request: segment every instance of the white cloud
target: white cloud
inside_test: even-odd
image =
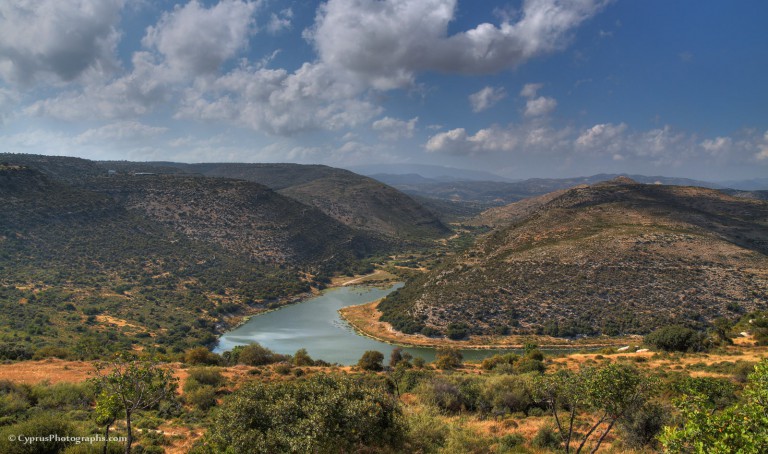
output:
[[[75,80],[89,70],[97,73],[110,73],[119,66],[114,55],[114,50],[119,38],[117,27],[125,0],[36,0],[32,1],[0,1],[0,77],[13,84],[29,85],[42,78],[54,82]]]
[[[575,141],[576,148],[582,150],[588,151],[607,152],[618,153],[624,146],[624,139],[623,135],[627,128],[626,123],[621,123],[617,125],[609,123],[595,125],[581,133]]]
[[[557,101],[553,98],[541,96],[541,97],[530,99],[526,102],[525,115],[527,117],[534,117],[546,115],[552,112],[557,107]]]
[[[247,46],[249,35],[258,3],[235,0],[224,0],[208,9],[195,0],[182,7],[177,7],[171,12],[164,13],[156,25],[148,28],[142,43],[146,48],[156,48],[162,55],[166,64],[178,73],[195,75],[215,73],[222,64]]]
[[[269,23],[268,21],[267,28],[269,33],[276,34],[284,30],[290,29],[292,24],[291,23],[293,16],[293,11],[290,7],[286,9],[284,9],[277,13],[271,13]]]
[[[425,146],[426,150],[431,153],[442,153],[454,155],[473,155],[486,152],[490,152],[513,151],[518,144],[519,140],[512,131],[502,129],[495,127],[486,129],[482,129],[473,135],[469,136],[464,128],[458,128],[432,136],[427,142]]]
[[[536,56],[562,48],[568,41],[571,33],[575,28],[598,12],[606,2],[601,0],[583,0],[564,2],[557,0],[525,0],[519,19],[513,23],[505,20],[499,25],[483,23],[470,30],[448,35],[448,26],[455,18],[457,0],[385,0],[376,2],[355,0],[329,0],[319,8],[315,26],[306,35],[315,45],[322,61],[334,67],[351,72],[376,88],[384,90],[413,85],[416,72],[429,70],[465,74],[490,74],[514,67]]]
[[[544,86],[542,83],[526,83],[521,90],[520,95],[522,97],[531,99],[535,97],[540,89]]]
[[[759,161],[768,160],[768,131],[766,131],[762,138],[762,143],[757,143],[758,152],[753,156]]]
[[[203,121],[210,120],[232,121],[255,130],[276,135],[290,135],[305,131],[322,129],[331,130],[357,126],[366,122],[381,112],[381,108],[357,97],[362,91],[358,85],[339,77],[322,64],[305,64],[293,73],[280,69],[239,68],[210,82],[202,82],[186,91],[176,118],[189,118]]]
[[[479,91],[469,96],[470,103],[474,112],[481,112],[493,106],[506,97],[507,93],[503,87],[493,87],[487,86]]]
[[[372,125],[373,130],[377,131],[382,139],[393,141],[413,137],[417,121],[418,123],[418,116],[407,121],[389,117],[385,117],[375,121]]]
[[[732,139],[728,137],[718,137],[714,139],[707,139],[701,142],[701,147],[711,154],[716,155],[728,151],[732,147],[733,143]]]

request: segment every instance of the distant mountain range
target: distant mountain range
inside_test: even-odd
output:
[[[699,327],[721,316],[733,317],[745,311],[768,308],[768,202],[735,197],[713,189],[696,187],[644,184],[622,177],[606,182],[583,186],[485,212],[476,222],[497,227],[468,250],[405,286],[379,304],[384,320],[391,322],[395,328],[406,332],[447,333],[452,329],[478,334],[543,334],[562,337],[631,334],[644,334],[660,326],[677,323]]]

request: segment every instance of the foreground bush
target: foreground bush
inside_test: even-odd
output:
[[[665,427],[660,440],[667,452],[723,453],[752,453],[756,454],[768,452],[768,386],[768,360],[763,360],[755,366],[753,373],[749,375],[748,383],[739,402],[720,411],[716,411],[716,407],[709,397],[692,389],[675,403],[681,414],[682,423],[676,427]]]
[[[683,352],[690,351],[700,351],[704,350],[703,342],[704,336],[694,330],[680,326],[673,325],[659,328],[646,336],[644,341],[648,344],[656,348],[667,351],[679,351]]]
[[[393,396],[374,386],[366,385],[342,376],[315,376],[305,380],[265,384],[255,383],[248,385],[229,396],[215,413],[212,424],[202,446],[195,450],[199,453],[274,453],[278,452],[319,453],[358,452],[365,447],[370,452],[375,447],[384,449],[396,449],[402,445],[405,432],[405,428],[400,410]]]
[[[74,427],[68,422],[60,418],[44,415],[40,415],[23,422],[6,427],[0,432],[0,452],[4,454],[37,454],[58,453],[64,449],[69,443],[60,439],[76,435]],[[47,437],[53,433],[59,436],[59,440],[53,439],[46,441],[37,441],[33,443],[25,443],[18,440],[19,435],[30,438],[35,437]]]

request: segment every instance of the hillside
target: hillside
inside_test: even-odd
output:
[[[231,253],[244,254],[257,263],[275,265],[288,264],[311,271],[321,269],[331,270],[362,256],[368,252],[371,245],[368,239],[313,208],[281,195],[262,185],[241,180],[165,175],[121,176],[95,181],[88,188],[106,194],[127,208],[141,211],[149,218],[160,222],[188,238],[218,245]]]
[[[379,305],[384,320],[407,332],[447,333],[452,323],[454,332],[533,334],[560,336],[642,334],[660,326],[676,323],[700,327],[716,318],[768,307],[768,202],[738,198],[711,189],[639,184],[626,178],[610,182],[572,189],[531,210],[529,215],[484,237],[463,254],[408,284]]]
[[[174,168],[205,176],[238,179],[259,183],[273,189],[281,194],[318,209],[324,213],[349,227],[371,233],[386,239],[421,242],[443,236],[449,231],[432,212],[401,192],[376,180],[346,170],[320,165],[220,163],[203,164],[148,163],[156,165],[163,171]],[[118,163],[102,163],[115,167]],[[135,169],[136,163],[127,163]]]
[[[215,343],[216,335],[245,315],[311,290],[305,272],[324,273],[355,266],[356,259],[370,244],[368,240],[323,214],[257,184],[231,180],[168,176],[142,176],[83,179],[82,185],[67,184],[28,167],[10,164],[0,166],[0,293],[0,353],[2,357],[54,347],[70,347],[86,355],[88,349],[149,349],[166,352]]]

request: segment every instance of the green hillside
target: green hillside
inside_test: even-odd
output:
[[[642,334],[660,326],[675,323],[700,327],[716,318],[768,307],[768,202],[733,197],[712,189],[638,184],[625,178],[621,180],[573,189],[543,204],[533,204],[528,215],[489,234],[463,254],[420,277],[380,304],[384,320],[391,321],[396,328],[407,332],[443,332],[545,334],[557,336]]]
[[[187,347],[215,343],[217,333],[238,320],[237,315],[252,312],[310,289],[307,272],[317,275],[356,266],[357,258],[365,253],[370,243],[333,219],[259,185],[242,181],[168,176],[143,176],[82,179],[80,186],[58,181],[27,167],[10,163],[0,166],[0,294],[0,341],[5,349],[31,351],[53,346],[76,347],[82,353],[87,343],[95,348],[126,349],[133,345],[161,351],[179,351]]]
[[[446,235],[449,231],[434,213],[403,193],[387,185],[368,177],[362,176],[346,170],[320,165],[223,163],[190,164],[168,163],[148,163],[156,165],[159,172],[168,172],[172,169],[180,169],[186,172],[201,175],[245,180],[262,184],[284,195],[316,208],[349,227],[367,232],[396,243],[409,242],[421,243]],[[137,163],[122,163],[108,162],[101,165],[125,171],[135,171],[146,168]]]

